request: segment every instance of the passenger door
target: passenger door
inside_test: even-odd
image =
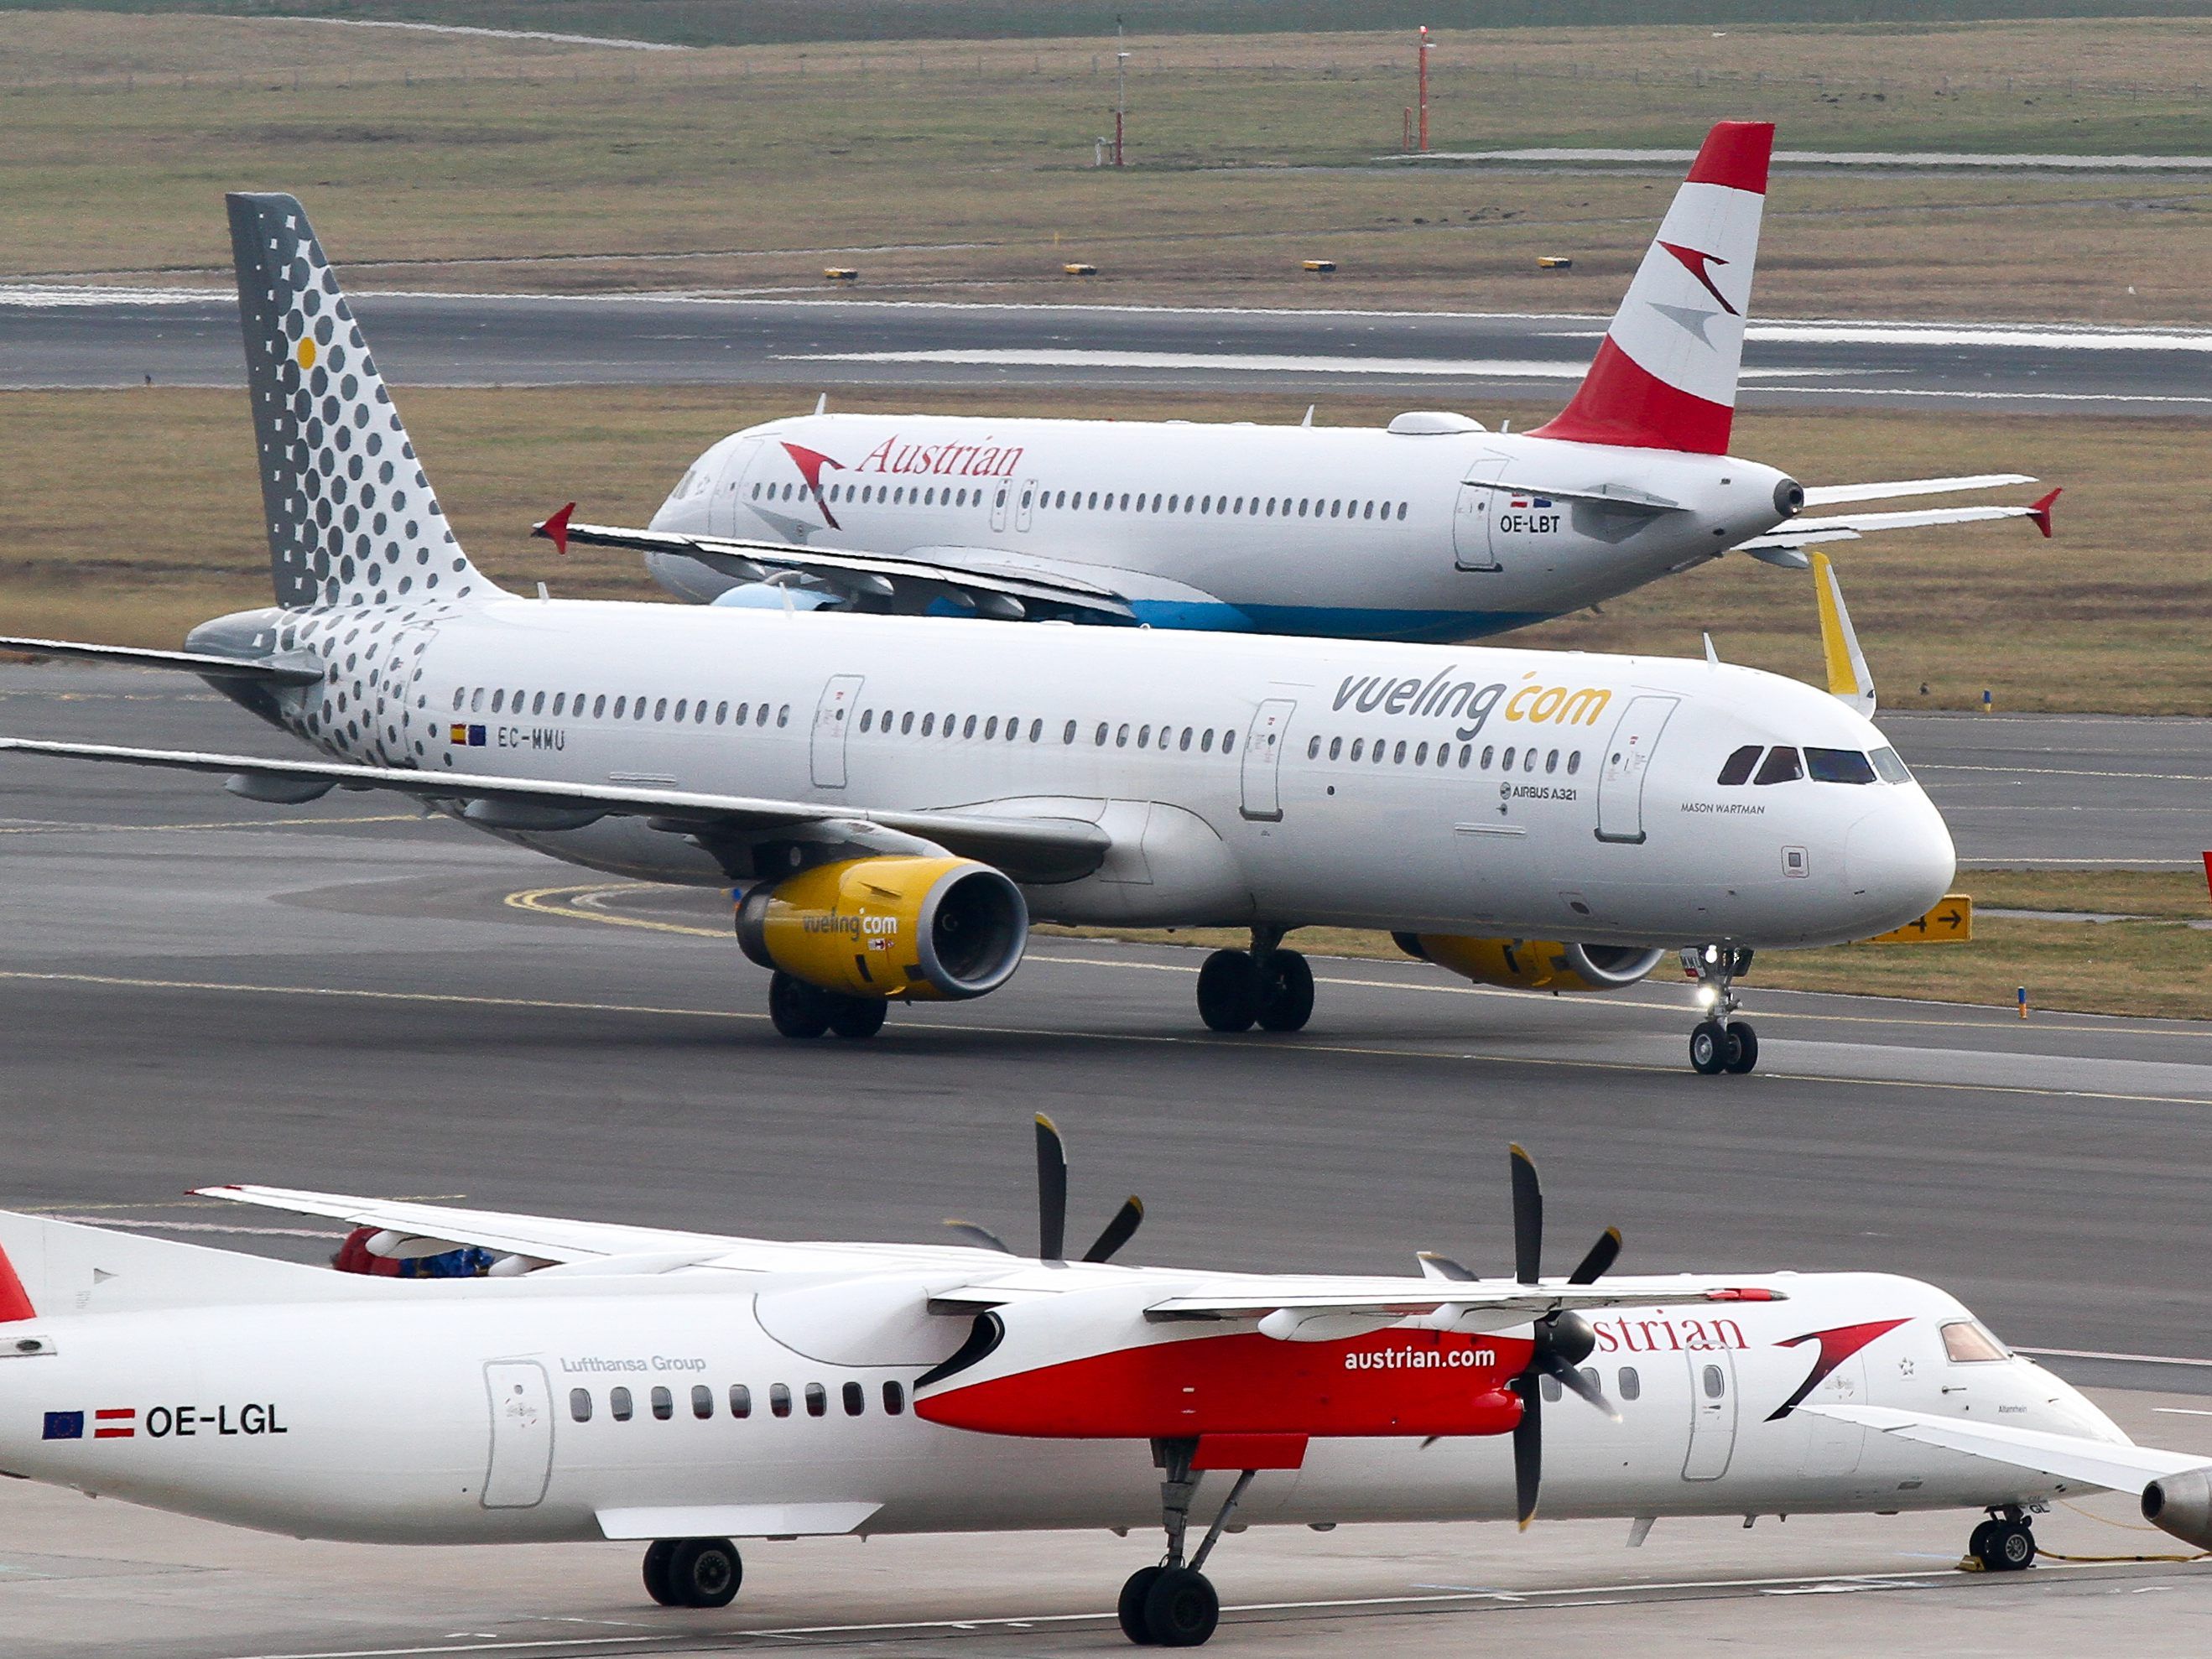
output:
[[[1279,794],[1279,768],[1289,720],[1295,708],[1295,700],[1278,698],[1261,702],[1246,734],[1241,767],[1241,813],[1248,820],[1273,822],[1283,819]]]
[[[485,1373],[491,1416],[489,1462],[481,1502],[485,1508],[528,1508],[542,1500],[550,1478],[552,1455],[553,1420],[548,1382],[543,1367],[532,1361],[498,1361],[486,1364]]]
[[[811,776],[816,787],[842,788],[847,784],[846,744],[854,712],[857,709],[864,677],[857,675],[841,675],[830,678],[819,702],[811,737]]]
[[[1494,523],[1498,509],[1499,492],[1478,481],[1500,479],[1508,462],[1503,458],[1484,458],[1474,463],[1460,488],[1452,527],[1456,565],[1461,570],[1496,572],[1504,568],[1498,558]]]
[[[755,439],[740,440],[719,471],[719,476],[707,480],[710,494],[708,504],[708,522],[710,533],[720,535],[758,534],[760,527],[756,515],[748,515],[749,522],[742,526],[737,522],[746,477],[761,453],[762,441]]]
[[[1731,1351],[1722,1349],[1686,1352],[1690,1380],[1691,1435],[1682,1475],[1686,1480],[1714,1480],[1725,1474],[1732,1457],[1738,1415],[1734,1362]]]
[[[1642,801],[1646,772],[1661,734],[1680,700],[1670,696],[1644,696],[1632,698],[1617,725],[1605,754],[1597,793],[1597,840],[1638,845],[1646,839],[1642,818]]]

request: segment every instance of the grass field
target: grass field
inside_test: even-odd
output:
[[[1889,412],[1750,416],[1738,421],[1737,448],[1816,483],[2009,468],[2066,484],[2056,541],[2017,521],[1875,538],[1837,551],[1848,598],[1887,708],[1965,708],[1990,688],[2000,709],[2212,714],[2212,593],[2200,547],[2204,429],[2189,422],[1997,416],[1961,429],[1949,416]],[[0,392],[8,486],[0,491],[0,630],[168,646],[203,617],[268,601],[246,405],[239,392],[160,388],[111,392]],[[459,533],[490,572],[521,589],[543,578],[562,595],[658,597],[627,555],[580,551],[562,562],[527,526],[572,496],[600,522],[641,524],[695,455],[726,431],[805,406],[803,396],[705,389],[415,390],[401,401]],[[1725,659],[1817,680],[1821,673],[1809,579],[1733,556],[1516,636],[1522,643],[1693,655],[1708,629]],[[1302,403],[1170,396],[932,392],[928,403],[946,411],[1296,421]],[[1323,403],[1323,423],[1380,424],[1396,407],[1370,398]],[[911,407],[904,394],[839,397],[845,409]],[[1526,425],[1540,407],[1480,407]]]
[[[2175,918],[2166,921],[2107,922],[2019,920],[1977,915],[1971,942],[1929,945],[1850,945],[1823,950],[1760,953],[1745,988],[1754,1018],[1759,988],[1893,996],[2012,1007],[2022,986],[2028,990],[2030,1008],[2145,1017],[2212,1019],[2212,932],[2185,926],[2186,920],[2212,920],[2212,904],[2202,878],[2194,874],[2054,871],[2051,872],[1962,872],[1955,885],[1983,905],[2090,913],[2136,912]],[[1290,943],[1313,954],[1403,961],[1404,954],[1386,934],[1335,928],[1310,928],[1291,934]],[[1233,930],[1158,931],[1046,928],[1042,933],[1242,948],[1247,936]],[[1655,977],[1674,977],[1669,966]]]
[[[817,285],[825,258],[862,266],[864,292],[989,296],[1061,292],[1066,258],[1098,264],[1091,298],[1606,311],[1665,203],[1664,181],[1613,176],[1420,171],[1369,163],[1396,146],[1412,78],[1403,33],[1173,35],[1133,38],[1130,170],[1090,166],[1113,95],[1111,40],[892,41],[643,52],[258,19],[1,11],[0,275],[221,273],[226,256],[218,194],[244,185],[300,191],[340,260],[363,280],[409,286],[770,289]],[[1528,29],[1442,35],[1432,68],[1433,142],[1445,149],[1537,143],[1689,144],[1718,116],[1771,116],[1794,148],[2201,151],[2212,20],[2169,19],[1868,28]],[[2212,183],[2199,179],[1786,176],[1771,194],[1757,305],[1767,315],[1921,315],[2212,322],[2200,268]],[[1336,258],[1338,276],[1318,283],[1297,270],[1306,255]],[[1537,274],[1537,253],[1572,253],[1571,274]]]

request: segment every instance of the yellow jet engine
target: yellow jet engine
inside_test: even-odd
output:
[[[1481,984],[1562,994],[1617,990],[1642,981],[1660,966],[1668,953],[1661,949],[1446,935],[1394,933],[1394,940],[1404,951]]]

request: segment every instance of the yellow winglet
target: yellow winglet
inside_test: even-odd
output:
[[[1877,701],[1873,679],[1850,618],[1831,560],[1822,552],[1812,551],[1809,556],[1816,587],[1816,596],[1829,692],[1870,719],[1876,711]]]

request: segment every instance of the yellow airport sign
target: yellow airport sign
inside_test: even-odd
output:
[[[1936,907],[1918,919],[1902,927],[1860,942],[1872,944],[1917,944],[1970,941],[1972,936],[1972,900],[1966,894],[1948,894]]]

